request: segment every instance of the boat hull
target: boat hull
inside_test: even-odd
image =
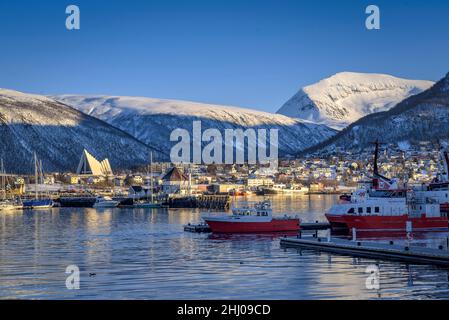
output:
[[[326,215],[326,217],[330,224],[332,230],[343,230],[348,229],[348,227],[344,218],[344,215]]]
[[[326,217],[331,224],[331,226],[335,225],[344,226],[349,230],[355,228],[358,230],[385,231],[383,230],[396,231],[406,231],[407,222],[411,222],[413,231],[431,231],[448,230],[449,226],[448,217],[428,217],[424,216],[418,217],[411,217],[407,215],[395,216],[356,216],[348,215],[335,217],[331,215],[326,215]]]
[[[300,227],[300,223],[299,219],[274,219],[270,221],[264,222],[243,222],[221,221],[214,221],[206,219],[204,220],[209,226],[213,232],[218,233],[256,233],[279,232],[286,232],[299,231]]]
[[[118,206],[119,204],[119,202],[117,201],[112,201],[108,202],[102,203],[97,203],[92,206],[95,208],[114,208]]]
[[[77,197],[73,198],[60,198],[59,202],[60,202],[61,207],[80,207],[89,208],[93,207],[96,201],[96,197]]]
[[[29,200],[23,201],[23,207],[27,209],[47,209],[53,207],[53,201],[50,199],[37,199],[39,200],[32,199],[34,200]]]
[[[17,205],[12,205],[8,206],[0,206],[0,211],[12,211],[19,210],[23,209],[23,206]]]

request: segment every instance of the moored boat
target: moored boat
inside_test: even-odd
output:
[[[232,208],[232,215],[226,214],[205,214],[202,218],[209,226],[214,233],[254,233],[277,232],[285,232],[298,231],[300,228],[300,219],[296,217],[282,216],[284,217],[273,217],[271,207],[271,203],[267,201],[263,201],[255,204],[254,206],[250,207]]]
[[[64,195],[59,198],[59,202],[61,207],[79,207],[90,208],[94,205],[96,201],[96,197],[91,195]]]
[[[23,200],[23,205],[24,209],[47,209],[53,207],[54,204],[52,200],[50,199],[31,199],[29,200]]]
[[[19,201],[21,200],[2,200],[4,201],[0,201],[0,211],[10,211],[19,210],[23,209],[23,204]]]
[[[332,229],[345,229],[349,230],[353,229],[375,231],[405,231],[409,230],[422,231],[440,231],[449,229],[449,223],[447,213],[441,211],[440,203],[425,193],[420,193],[404,188],[399,188],[397,181],[385,177],[379,174],[377,165],[378,153],[378,144],[376,141],[376,146],[374,158],[374,176],[372,180],[371,185],[366,188],[361,188],[349,196],[340,197],[340,202],[332,207],[325,215],[331,225]]]
[[[93,205],[94,208],[114,208],[118,206],[120,202],[118,201],[112,200],[111,198],[107,197],[97,196],[95,202]]]

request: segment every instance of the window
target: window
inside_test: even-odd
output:
[[[379,213],[380,212],[380,208],[379,207],[375,207],[375,213]]]
[[[361,207],[358,208],[358,213],[361,214],[363,213],[363,208]]]
[[[371,214],[371,207],[367,207],[366,210],[367,213],[370,214]]]
[[[355,211],[354,208],[350,208],[347,213],[352,214],[354,214]]]

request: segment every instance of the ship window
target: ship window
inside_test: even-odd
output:
[[[379,207],[375,207],[375,213],[379,213],[380,212],[380,208]]]
[[[366,210],[366,212],[370,214],[371,212],[371,207],[367,207]]]
[[[363,213],[363,208],[361,207],[358,208],[358,213]]]
[[[353,214],[355,212],[354,208],[350,208],[348,211],[349,214]]]

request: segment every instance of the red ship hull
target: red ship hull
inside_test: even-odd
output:
[[[327,220],[328,220],[331,225],[331,227],[333,230],[346,229],[348,228],[346,224],[346,222],[344,218],[344,215],[326,215]]]
[[[339,216],[325,215],[332,227],[333,225],[340,226],[344,225],[347,229],[351,230],[353,228],[360,230],[376,230],[380,231],[384,230],[397,231],[405,231],[407,222],[409,220],[412,224],[412,230],[417,231],[432,231],[445,230],[449,229],[449,222],[447,217],[425,217],[425,215],[418,217],[409,217],[408,215],[394,216],[355,216],[349,215]]]
[[[255,233],[278,232],[283,232],[300,231],[300,223],[299,219],[274,219],[268,222],[241,222],[219,221],[211,221],[205,220],[213,232],[218,233]]]

